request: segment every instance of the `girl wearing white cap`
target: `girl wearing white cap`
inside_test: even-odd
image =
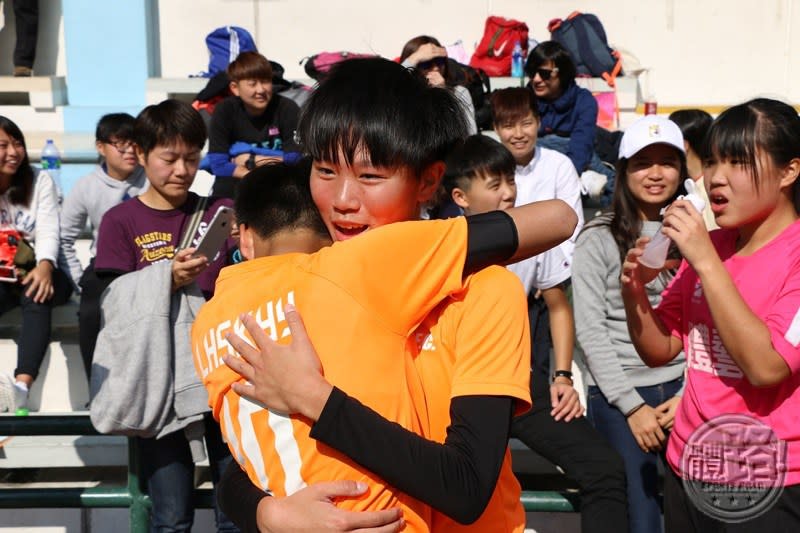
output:
[[[624,305],[620,292],[620,275],[623,257],[641,235],[653,235],[661,226],[661,210],[675,199],[682,190],[681,182],[688,176],[682,135],[677,125],[663,117],[647,116],[630,126],[621,141],[615,189],[610,210],[589,222],[577,239],[572,269],[573,293],[577,337],[588,367],[588,418],[623,458],[626,470],[630,532],[652,533],[662,531],[661,510],[658,498],[657,456],[665,447],[683,384],[684,361],[682,355],[657,370],[648,368],[638,355],[628,332]],[[647,297],[655,306],[673,274],[665,269],[645,287]]]

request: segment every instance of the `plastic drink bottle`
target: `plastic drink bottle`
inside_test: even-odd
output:
[[[47,138],[46,143],[41,152],[41,168],[48,173],[55,183],[58,191],[58,201],[60,206],[62,199],[62,189],[60,180],[61,164],[61,155],[53,140]]]
[[[639,263],[649,268],[658,269],[663,267],[667,256],[671,240],[659,229],[651,240],[646,246],[642,255],[639,259]],[[685,180],[684,185],[688,194],[678,198],[688,200],[698,212],[702,212],[705,206],[705,202],[696,191],[696,184],[692,178]]]
[[[523,65],[524,64],[523,51],[520,42],[517,42],[513,48],[511,64],[511,76],[520,78],[524,76],[524,72]]]
[[[60,177],[61,161],[61,156],[59,151],[52,139],[47,139],[46,143],[41,152],[41,165],[43,170],[47,171],[54,180],[58,183]]]

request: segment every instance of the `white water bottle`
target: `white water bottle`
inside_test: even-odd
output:
[[[661,231],[661,226],[648,244],[646,246],[642,255],[639,259],[639,263],[649,268],[658,269],[662,268],[665,264],[671,240]],[[705,206],[705,202],[701,196],[696,192],[696,185],[693,179],[688,179],[684,182],[684,186],[688,194],[677,198],[688,200],[698,212],[702,212]]]
[[[524,70],[523,63],[524,65],[523,51],[520,42],[517,42],[513,48],[511,66],[511,76],[514,77],[520,78],[524,76]]]

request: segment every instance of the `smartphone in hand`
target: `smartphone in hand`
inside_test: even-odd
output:
[[[217,211],[201,237],[193,256],[198,256],[203,255],[210,261],[214,260],[231,232],[233,224],[233,209],[222,205]]]

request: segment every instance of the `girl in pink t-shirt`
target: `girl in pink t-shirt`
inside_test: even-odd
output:
[[[684,349],[687,362],[687,381],[666,454],[670,467],[664,484],[666,531],[728,531],[728,523],[737,522],[735,531],[797,531],[800,526],[800,227],[797,204],[800,167],[800,119],[793,108],[776,100],[755,99],[724,111],[711,126],[703,152],[705,184],[719,230],[708,234],[701,214],[686,200],[675,201],[665,213],[663,233],[675,242],[685,260],[654,312],[643,287],[657,274],[638,262],[648,238],[640,238],[624,259],[621,279],[630,335],[642,359],[650,366],[664,365]]]

